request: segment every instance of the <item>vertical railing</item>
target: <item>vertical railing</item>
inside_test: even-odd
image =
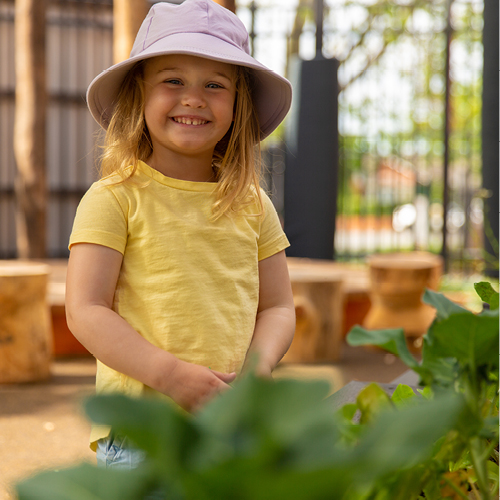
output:
[[[481,47],[482,2],[477,0],[453,0],[447,23],[448,0],[437,0],[426,4],[407,2],[398,13],[396,4],[379,4],[367,7],[365,2],[332,2],[325,0],[324,52],[341,60],[339,78],[341,86],[354,79],[339,95],[340,163],[336,241],[336,259],[362,259],[372,252],[419,249],[440,253],[445,251],[450,272],[472,273],[480,270],[482,259],[482,212],[480,126],[482,53]],[[294,23],[295,7],[278,0],[274,3],[259,1],[252,2],[254,18],[262,21],[255,23],[255,57],[274,62],[276,70],[287,72],[283,58],[284,50],[277,37],[278,30],[285,39],[299,23]],[[306,17],[301,34],[293,33],[300,46],[300,55],[306,59],[314,57],[315,30],[312,8],[303,7]],[[383,31],[393,38],[379,54],[363,46],[363,40],[372,38],[372,45],[384,42]],[[241,18],[250,23],[250,1],[241,0],[238,4]],[[453,33],[448,31],[450,65],[446,68],[447,25],[453,27]],[[358,76],[354,75],[370,57],[373,62]],[[364,31],[371,18],[372,22],[370,30]]]

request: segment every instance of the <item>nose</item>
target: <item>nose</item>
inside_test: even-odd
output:
[[[188,107],[195,108],[205,108],[206,104],[203,93],[203,89],[196,86],[185,87],[182,97],[181,101],[183,105]]]

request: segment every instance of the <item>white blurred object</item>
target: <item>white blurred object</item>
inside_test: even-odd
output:
[[[447,215],[447,227],[448,231],[453,232],[458,231],[465,223],[465,213],[463,208],[455,202],[450,202]]]
[[[443,208],[441,203],[434,202],[430,205],[429,210],[430,226],[432,230],[437,232],[442,229],[443,225]]]
[[[469,216],[472,223],[477,225],[481,225],[484,220],[484,214],[483,210],[484,210],[483,200],[477,197],[472,199],[470,204],[469,211]]]
[[[402,232],[407,228],[412,226],[416,222],[417,218],[417,210],[414,204],[409,203],[396,207],[393,212],[392,223],[393,229],[398,232]]]
[[[415,231],[414,229],[415,241],[417,249],[424,249],[428,247],[429,239],[429,201],[426,195],[418,194],[415,199],[416,214]]]

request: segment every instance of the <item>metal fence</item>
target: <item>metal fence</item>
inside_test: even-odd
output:
[[[340,167],[335,245],[331,255],[340,260],[359,259],[375,251],[424,249],[440,253],[446,235],[446,252],[450,269],[469,272],[476,270],[481,260],[483,216],[481,192],[481,156],[480,133],[482,57],[482,0],[385,1],[380,2],[325,0],[324,55],[339,58],[339,99]],[[86,109],[84,99],[85,88],[95,75],[112,63],[112,1],[85,0],[51,1],[48,12],[48,66],[50,102],[48,125],[48,178],[50,194],[48,221],[49,257],[67,256],[66,246],[77,202],[94,177],[95,126]],[[263,63],[286,75],[289,55],[295,50],[305,60],[314,56],[315,31],[312,1],[286,0],[238,0],[238,14],[250,31],[254,55]],[[15,257],[14,192],[15,164],[12,149],[12,128],[14,112],[13,1],[0,1],[0,257]],[[275,203],[283,218],[283,183],[286,144],[281,141],[280,131],[264,143],[265,158],[268,164],[267,185],[272,188]],[[446,196],[442,180],[448,178]]]
[[[323,54],[340,60],[339,128],[340,136],[338,202],[334,255],[337,260],[361,259],[372,252],[421,249],[444,254],[448,270],[469,273],[481,270],[484,216],[481,183],[481,150],[482,18],[483,0],[440,0],[413,2],[390,0],[384,2],[344,1],[326,0]],[[302,13],[296,11],[297,2],[262,1],[258,2],[245,1],[247,24],[256,27],[254,49],[256,57],[284,72],[291,39],[295,36],[299,43],[299,54],[305,59],[315,57],[313,2],[301,1]],[[276,160],[284,146],[275,148],[272,157],[283,172],[283,158]],[[281,57],[271,58],[270,45],[281,49]],[[258,16],[265,18],[267,22],[257,23]]]

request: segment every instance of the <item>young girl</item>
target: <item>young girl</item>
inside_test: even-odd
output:
[[[168,398],[191,413],[229,386],[237,374],[251,366],[262,376],[269,376],[291,343],[295,325],[294,306],[284,251],[288,244],[270,200],[258,187],[258,141],[272,132],[287,114],[291,100],[291,84],[248,55],[248,33],[235,15],[211,0],[185,0],[183,4],[157,3],[151,9],[140,30],[129,59],[106,70],[91,83],[87,95],[90,112],[107,132],[102,165],[102,178],[89,189],[78,208],[71,237],[66,300],[68,327],[97,360],[97,392],[117,391],[133,396],[155,395]],[[111,448],[118,457],[127,446],[113,440],[108,428],[97,426],[92,428],[91,447],[107,454]]]

